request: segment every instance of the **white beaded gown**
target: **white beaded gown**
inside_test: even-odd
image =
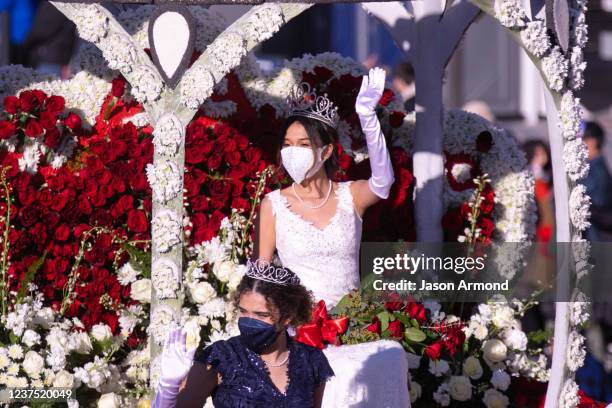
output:
[[[287,200],[277,189],[267,195],[272,205],[272,210],[275,217],[276,247],[281,263],[299,276],[303,285],[313,292],[316,301],[323,299],[328,307],[332,307],[351,290],[359,287],[359,251],[361,236],[362,220],[355,210],[348,182],[339,183],[335,193],[338,203],[336,212],[326,227],[321,229],[291,210]],[[326,383],[322,408],[405,408],[410,406],[407,383],[408,370],[405,352],[399,343],[390,339],[355,345],[329,346],[323,351],[336,375]]]

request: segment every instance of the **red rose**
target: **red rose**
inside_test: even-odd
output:
[[[495,193],[491,187],[487,186],[481,194],[484,199],[483,200],[480,207],[481,211],[485,214],[489,214],[493,211],[495,204]]]
[[[488,131],[483,131],[477,136],[476,145],[478,151],[482,153],[486,153],[487,152],[491,149],[493,142],[492,136],[490,132]]]
[[[52,95],[47,99],[46,104],[46,110],[53,113],[57,114],[62,113],[65,107],[65,101],[63,97],[62,96]]]
[[[254,147],[248,147],[244,154],[246,162],[254,162],[258,161],[261,157],[261,151],[258,149]]]
[[[4,120],[6,121],[0,121],[0,139],[8,139],[16,133],[16,128],[15,126],[12,122]]]
[[[9,96],[5,97],[4,102],[4,107],[5,111],[9,114],[13,114],[17,113],[18,110],[20,105],[19,100],[16,96]]]
[[[65,120],[65,123],[67,127],[73,130],[79,129],[81,127],[82,123],[81,118],[76,114],[71,112],[67,117]]]
[[[440,358],[442,345],[439,341],[428,346],[424,349],[425,354],[427,355],[429,359],[433,360],[437,360]]]
[[[247,148],[249,141],[247,137],[243,135],[235,135],[234,139],[236,143],[239,150],[243,151]]]
[[[54,239],[58,241],[65,241],[69,238],[70,234],[70,227],[66,224],[62,224],[55,229]]]
[[[112,80],[112,87],[111,92],[113,96],[117,98],[121,98],[123,95],[125,88],[126,82],[124,78],[123,77],[119,77]]]
[[[203,195],[197,195],[197,196],[190,198],[189,203],[190,201],[190,206],[193,211],[207,211],[209,207],[209,205],[208,198]]]
[[[43,129],[40,123],[35,119],[29,119],[25,128],[25,135],[33,138],[38,136],[42,134],[43,133]]]
[[[40,106],[38,99],[32,91],[22,91],[19,96],[19,102],[21,110],[25,112],[31,113]]]
[[[218,169],[222,162],[222,156],[219,154],[213,154],[208,158],[207,163],[207,167],[212,170]]]
[[[144,212],[140,210],[131,210],[128,214],[127,224],[130,229],[135,232],[147,232],[148,223]]]
[[[391,127],[395,128],[399,128],[403,123],[404,117],[405,117],[405,113],[397,111],[393,111],[389,118],[389,123]]]
[[[232,189],[232,185],[229,181],[225,180],[212,180],[209,185],[210,193],[212,197],[218,197],[227,198],[230,196]]]
[[[402,324],[399,320],[395,320],[391,322],[390,322],[388,327],[388,331],[391,336],[397,338],[401,338],[403,335],[403,329]]]
[[[389,311],[397,311],[401,309],[404,305],[403,306],[403,302],[399,301],[389,301],[384,303],[384,307]]]
[[[57,128],[53,128],[46,131],[44,138],[44,144],[50,148],[51,149],[55,149],[59,146],[61,138],[61,134]]]
[[[488,238],[492,235],[494,229],[494,225],[493,220],[487,217],[480,217],[477,222],[477,227],[481,229],[481,234]]]
[[[409,301],[404,308],[404,312],[405,312],[412,318],[416,319],[420,323],[424,322],[426,319],[425,309],[423,305],[413,301]]]
[[[394,92],[389,89],[385,89],[379,101],[379,104],[383,106],[387,106],[394,98]]]
[[[237,151],[233,151],[225,154],[225,159],[230,166],[234,166],[241,162],[241,156],[239,152]]]
[[[240,197],[235,197],[232,201],[231,207],[238,210],[245,210],[245,211],[249,209],[249,202],[247,199]]]
[[[367,330],[373,333],[380,334],[381,332],[381,324],[380,320],[376,317],[374,317],[372,323],[366,327]]]

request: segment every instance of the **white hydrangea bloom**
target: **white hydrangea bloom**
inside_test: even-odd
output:
[[[180,235],[181,231],[181,223],[176,214],[170,210],[161,210],[152,221],[152,238],[157,251],[163,253],[167,252],[181,241]]]
[[[574,408],[578,406],[580,399],[578,395],[579,388],[575,381],[571,378],[566,380],[565,384],[564,384],[560,395],[559,404],[560,408]]]
[[[74,21],[77,27],[80,37],[86,41],[96,43],[98,42],[107,35],[109,28],[109,20],[99,5],[84,5],[75,16],[75,20]]]
[[[213,77],[206,67],[200,65],[196,65],[187,72],[181,81],[180,86],[181,102],[190,109],[198,109],[202,103],[212,95],[215,82]]]
[[[284,18],[282,10],[278,4],[272,3],[266,3],[256,7],[252,15],[247,22],[244,31],[247,37],[251,39],[254,43],[259,43],[272,37],[284,23]]]
[[[582,48],[576,46],[572,47],[570,55],[570,83],[569,81],[570,86],[573,90],[577,90],[581,89],[584,85],[584,73],[586,69],[587,65],[583,58],[583,52]]]
[[[241,33],[234,31],[230,31],[223,34],[218,38],[208,47],[207,51],[212,59],[214,72],[219,74],[219,80],[223,77],[225,73],[239,65],[242,59],[247,54],[246,44],[246,40]]]
[[[527,23],[526,27],[520,33],[521,38],[528,51],[535,55],[536,57],[541,58],[551,48],[551,44],[544,21],[536,20]]]
[[[588,41],[588,27],[586,23],[586,17],[584,11],[578,11],[573,13],[571,21],[572,23],[570,32],[572,43],[581,48],[585,47]]]
[[[550,88],[556,91],[560,91],[563,89],[565,80],[568,75],[569,63],[561,51],[560,47],[555,46],[550,53],[550,54],[542,59],[542,69]]]
[[[151,66],[145,65],[139,65],[134,71],[132,75],[132,90],[131,92],[135,99],[142,103],[150,103],[158,99],[163,89],[163,83],[161,78],[157,72]]]
[[[170,258],[160,258],[153,263],[152,272],[152,282],[158,298],[162,299],[167,298],[176,298],[176,293],[179,289],[179,271],[177,266]]]
[[[589,220],[590,216],[590,207],[591,201],[589,197],[586,193],[585,185],[579,184],[575,186],[570,195],[569,202],[569,206],[570,218],[574,227],[579,231],[583,231],[590,227],[591,224]]]
[[[567,366],[570,371],[575,372],[584,364],[584,360],[586,356],[586,350],[584,346],[585,337],[576,331],[571,331],[568,341],[567,355],[566,356],[567,362]]]
[[[559,113],[559,122],[563,137],[567,140],[575,139],[579,131],[582,113],[580,106],[580,98],[575,98],[571,90],[563,94],[561,101]]]
[[[123,73],[130,73],[138,61],[138,51],[131,38],[121,33],[113,33],[103,44],[102,51],[104,57],[108,63],[109,68],[121,71]]]
[[[146,169],[147,178],[152,189],[154,197],[156,201],[164,204],[180,195],[183,187],[180,171],[175,163],[169,160],[164,160],[154,164],[148,163]]]
[[[573,326],[580,326],[587,322],[590,316],[589,309],[590,304],[589,304],[587,296],[582,292],[577,292],[573,298],[569,305],[570,309],[570,321]]]
[[[577,181],[583,179],[587,175],[589,170],[588,157],[588,153],[586,145],[581,139],[577,138],[577,139],[566,141],[563,147],[563,152],[562,156],[566,172],[569,178],[573,181]]]
[[[495,0],[494,8],[495,10],[495,16],[504,27],[511,28],[521,28],[525,26],[525,23],[528,19],[527,15],[519,0]]]

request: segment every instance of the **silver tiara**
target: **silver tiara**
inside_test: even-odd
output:
[[[255,260],[256,261],[247,260],[247,267],[246,276],[255,279],[269,282],[281,285],[300,285],[300,279],[291,271],[287,269],[259,259]]]
[[[303,82],[292,88],[288,97],[287,102],[291,108],[291,112],[290,116],[302,116],[318,120],[336,129],[339,120],[338,109],[328,97],[326,93],[323,96],[317,95],[315,91],[311,89],[310,84]]]

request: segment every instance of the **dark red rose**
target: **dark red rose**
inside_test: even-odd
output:
[[[43,128],[39,122],[35,119],[30,119],[28,121],[24,131],[26,136],[34,138],[35,137],[40,136],[43,132]]]
[[[440,358],[441,354],[442,345],[441,342],[435,342],[424,349],[425,354],[427,355],[429,359],[433,360],[437,360]]]
[[[8,139],[15,134],[17,129],[13,123],[5,120],[6,121],[0,121],[0,139],[4,139],[2,140]]]
[[[403,302],[399,301],[389,301],[384,303],[384,307],[389,311],[397,311],[401,309],[404,305],[403,306]]]
[[[55,113],[56,115],[64,111],[65,105],[65,101],[63,97],[62,96],[52,95],[47,99],[46,104],[46,110],[50,112]]]
[[[79,129],[81,127],[82,123],[81,117],[72,112],[67,116],[66,120],[65,118],[65,123],[67,127],[73,130]]]
[[[395,320],[389,323],[388,331],[391,336],[396,338],[400,338],[403,337],[403,329],[402,324],[399,320]]]
[[[481,211],[485,214],[489,214],[493,211],[495,204],[495,193],[491,187],[487,186],[481,194],[484,199],[483,200],[480,207]]]
[[[54,239],[58,241],[65,241],[69,238],[70,234],[70,228],[67,224],[62,224],[56,228],[55,231],[54,235]]]
[[[258,149],[254,147],[251,147],[247,148],[244,154],[246,162],[254,162],[258,161],[261,157],[261,151]]]
[[[376,317],[374,317],[372,323],[366,327],[367,330],[373,333],[380,334],[381,332],[381,324],[380,320]]]
[[[193,197],[189,199],[191,209],[194,211],[207,211],[209,207],[208,198],[203,195],[198,195]]]
[[[241,162],[241,156],[239,152],[237,151],[233,151],[225,154],[225,159],[227,163],[231,166],[234,166]]]
[[[247,210],[250,208],[248,200],[244,198],[240,197],[235,197],[232,201],[231,207],[236,209],[239,210]]]
[[[4,107],[5,111],[9,114],[15,114],[19,110],[20,104],[19,100],[20,99],[13,95],[5,97],[4,102]]]
[[[394,95],[393,91],[389,89],[385,89],[381,98],[378,103],[383,106],[387,106],[394,99]]]
[[[55,126],[53,129],[50,129],[46,131],[44,138],[44,144],[50,148],[50,149],[54,149],[58,148],[61,140],[61,135],[59,131]]]
[[[209,185],[210,193],[212,197],[218,197],[226,199],[230,196],[232,189],[232,185],[230,181],[224,180],[212,180]]]
[[[396,128],[400,127],[403,123],[404,117],[405,117],[405,113],[397,111],[393,111],[389,118],[389,123],[391,127]]]
[[[93,209],[92,205],[87,197],[81,197],[79,200],[78,204],[78,208],[81,213],[86,215],[90,215],[92,213]]]
[[[146,232],[148,224],[145,213],[140,210],[131,210],[128,214],[127,224],[130,229],[135,232]]]
[[[207,165],[209,169],[213,170],[218,169],[222,162],[222,156],[219,154],[213,154],[208,158],[207,163]]]
[[[477,136],[476,143],[477,150],[482,153],[486,153],[487,152],[491,149],[493,142],[492,136],[490,132],[488,131],[483,131]]]
[[[117,98],[121,98],[122,97],[125,90],[126,81],[123,77],[119,77],[112,80],[112,87],[111,92],[113,96]]]
[[[40,106],[40,103],[33,91],[22,91],[19,96],[19,102],[21,110],[25,112],[32,113]]]
[[[243,135],[237,134],[239,135],[235,135],[234,139],[236,143],[237,147],[240,151],[244,151],[247,147],[249,143],[249,141],[247,137]]]
[[[485,236],[486,237],[491,237],[492,234],[494,229],[494,225],[493,221],[489,217],[485,217],[483,216],[478,219],[477,223],[477,227],[481,229],[481,234]]]
[[[409,301],[404,308],[404,312],[405,312],[412,318],[416,319],[420,323],[426,322],[426,315],[424,306],[421,304],[413,301]]]

